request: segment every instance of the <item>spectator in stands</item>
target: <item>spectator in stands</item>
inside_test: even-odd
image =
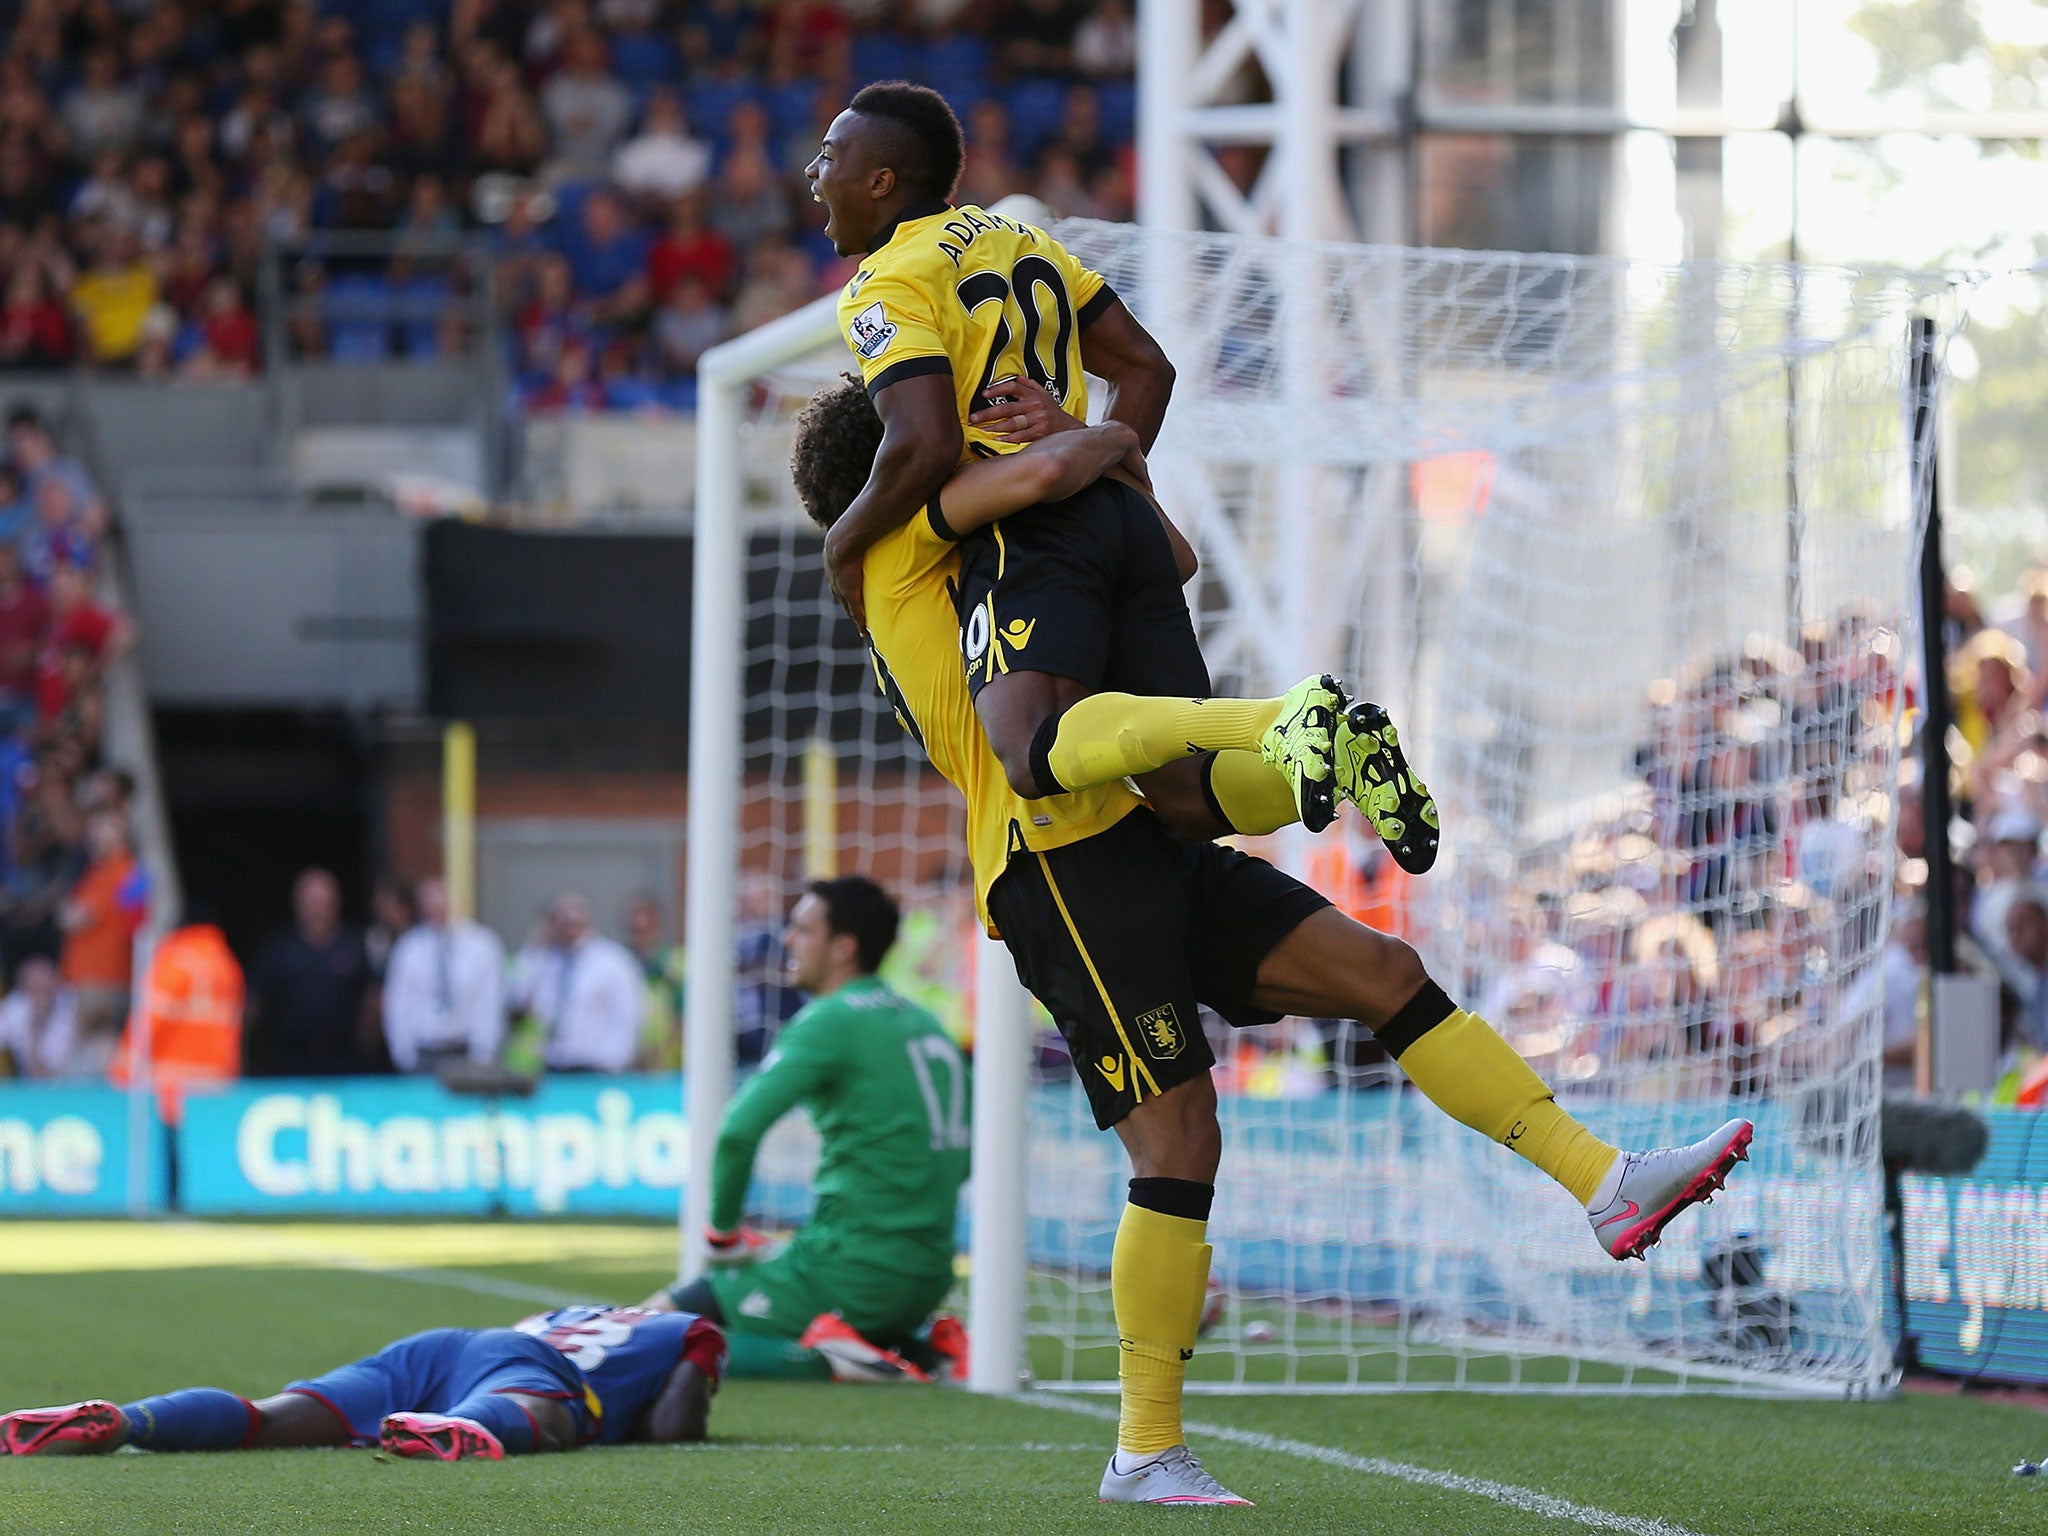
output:
[[[2017,989],[2020,1006],[2012,1025],[2010,1043],[2035,1052],[2048,1051],[2048,891],[2031,886],[2013,899],[2006,911],[2006,944],[2016,963]]]
[[[32,519],[18,536],[27,572],[36,581],[47,589],[58,566],[69,565],[88,572],[97,564],[102,524],[89,510],[77,504],[72,483],[62,476],[46,475],[39,480],[32,495]]]
[[[455,1061],[480,1066],[496,1062],[505,1034],[504,981],[505,955],[496,934],[478,922],[453,916],[445,882],[432,878],[419,882],[414,895],[419,921],[398,939],[391,952],[383,987],[383,1025],[391,1059],[400,1072],[430,1072]]]
[[[627,943],[641,970],[644,984],[644,1003],[637,1064],[645,1070],[675,1071],[682,1063],[682,1026],[686,969],[683,946],[666,942],[660,905],[651,894],[635,895],[626,912]]]
[[[34,406],[25,404],[12,407],[7,416],[7,452],[12,465],[21,472],[31,496],[42,479],[52,476],[63,478],[70,486],[75,502],[96,525],[104,526],[105,505],[92,478],[77,461],[59,454],[53,435]]]
[[[50,615],[46,599],[24,578],[19,552],[11,540],[0,540],[0,735],[13,735],[35,720],[35,685],[37,658]]]
[[[10,975],[25,958],[39,956],[55,961],[62,948],[62,936],[55,920],[58,908],[84,868],[83,831],[71,795],[70,782],[55,754],[46,748],[31,759],[15,742],[0,746],[0,758],[12,766],[6,790],[12,804],[6,848],[8,856],[4,893],[0,893],[0,958]]]
[[[758,148],[736,148],[728,154],[714,193],[712,220],[717,229],[733,248],[747,253],[763,243],[784,238],[794,226],[787,190],[777,179],[767,155]]]
[[[412,182],[405,210],[396,227],[395,261],[416,262],[423,258],[446,255],[460,231],[460,221],[449,203],[445,185],[439,175],[421,172]]]
[[[702,188],[711,169],[710,147],[689,134],[680,100],[672,88],[662,87],[650,93],[642,130],[619,150],[611,173],[618,187],[650,206],[662,205]]]
[[[344,140],[335,150],[313,199],[312,221],[320,227],[345,231],[380,231],[388,228],[398,187],[389,167],[375,160],[376,140],[366,131]]]
[[[493,51],[478,56],[472,80],[475,103],[471,161],[480,170],[525,174],[531,172],[547,149],[547,127],[517,68]]]
[[[654,339],[666,371],[676,376],[693,375],[700,355],[725,337],[727,316],[698,279],[686,277],[676,284],[667,302],[659,310],[654,321]]]
[[[1072,37],[1072,57],[1074,66],[1080,73],[1094,78],[1130,76],[1135,71],[1137,43],[1135,20],[1128,0],[1097,0],[1077,27]]]
[[[112,812],[99,812],[88,818],[86,831],[87,867],[58,911],[58,924],[64,935],[61,969],[65,981],[76,993],[80,1038],[97,1041],[104,1036],[106,1060],[126,1014],[131,983],[134,939],[147,915],[149,892],[148,877],[133,856],[124,819]]]
[[[4,306],[0,306],[0,368],[34,370],[60,367],[71,361],[72,349],[69,314],[50,289],[40,265],[25,261],[12,268],[6,283]]]
[[[738,257],[725,237],[706,222],[706,200],[700,193],[677,198],[673,203],[667,228],[649,249],[648,274],[652,298],[657,304],[666,303],[678,283],[686,277],[696,279],[712,298],[721,302],[731,293]]]
[[[1011,151],[1007,111],[999,99],[987,96],[973,104],[966,125],[966,155],[957,192],[958,200],[987,207],[1020,187],[1020,175]]]
[[[373,133],[380,125],[378,105],[365,83],[361,63],[353,54],[344,52],[330,57],[322,67],[320,81],[305,97],[300,114],[315,152],[331,151],[349,139]]]
[[[66,96],[60,111],[62,123],[78,153],[92,156],[105,149],[126,152],[135,142],[141,129],[144,103],[138,90],[120,80],[120,58],[112,46],[103,45],[92,48],[85,56],[80,83]]]
[[[581,32],[566,46],[563,65],[541,90],[541,109],[553,136],[553,152],[546,167],[550,179],[561,183],[606,175],[632,121],[632,97],[626,87],[608,72],[607,50],[603,37],[593,30]]]
[[[36,1080],[95,1075],[103,1064],[81,1059],[76,997],[62,982],[56,966],[49,959],[38,957],[24,961],[17,970],[14,988],[0,1004],[0,1057],[4,1057],[12,1075]]]
[[[53,568],[45,590],[50,616],[37,662],[38,710],[45,720],[55,719],[63,710],[70,685],[60,685],[56,678],[63,670],[63,652],[68,649],[83,650],[92,665],[89,677],[94,682],[133,645],[133,627],[123,615],[92,600],[85,575],[76,565],[62,562]]]
[[[990,34],[998,47],[1000,60],[1007,69],[1018,74],[1066,74],[1072,63],[1072,45],[1079,18],[1071,0],[1018,0],[1017,4],[1001,7],[994,13]]]
[[[638,1048],[644,987],[639,965],[624,946],[596,932],[588,898],[567,892],[549,903],[545,946],[536,951],[523,951],[512,983],[515,1003],[531,1013],[541,1027],[544,1040],[543,1059],[550,1072],[620,1072],[631,1068]]]
[[[2023,805],[1999,809],[1984,825],[1976,846],[1979,886],[1968,909],[1968,931],[1978,940],[2009,985],[2024,993],[2025,983],[2009,940],[2007,919],[2014,901],[2036,890],[2042,826]]]
[[[1929,969],[1927,910],[1924,898],[1905,902],[1896,915],[1882,961],[1884,995],[1883,1068],[1884,1088],[1889,1092],[1909,1092],[1914,1088],[1918,1033]]]
[[[596,188],[587,195],[575,236],[564,242],[577,297],[587,302],[593,322],[602,326],[633,323],[646,309],[648,289],[646,274],[648,247],[646,239],[630,222],[620,196],[609,188]]]
[[[103,223],[94,242],[98,253],[94,264],[74,282],[70,297],[82,329],[86,361],[109,367],[133,363],[143,343],[145,327],[161,296],[155,270],[145,258],[138,235],[133,230]]]
[[[358,1044],[368,989],[368,964],[359,939],[341,925],[340,888],[331,872],[311,867],[300,874],[293,888],[294,923],[267,941],[251,970],[244,1044],[248,1072],[261,1076],[332,1075],[350,1071],[360,1059]]]
[[[179,1124],[184,1094],[233,1082],[241,1071],[241,1034],[246,1001],[244,975],[223,934],[203,907],[189,906],[181,923],[157,941],[133,1011],[108,1073],[116,1087],[128,1086],[136,1052],[134,1029],[136,1015],[146,1015],[150,1073],[157,1086],[160,1111],[167,1124]]]
[[[730,329],[741,334],[797,309],[814,296],[815,284],[808,257],[787,243],[763,241],[747,251],[746,278],[733,304]]]
[[[455,136],[446,91],[418,80],[400,80],[391,92],[391,123],[386,142],[386,157],[401,177],[429,175],[452,179],[462,174],[464,157]]]
[[[1072,154],[1055,143],[1040,154],[1035,191],[1055,218],[1073,217],[1098,218],[1105,214],[1083,176],[1080,167]]]
[[[232,279],[224,276],[213,279],[206,289],[201,313],[196,324],[195,346],[187,358],[183,370],[188,377],[207,379],[244,379],[253,376],[259,365],[259,336],[256,321]]]
[[[848,73],[850,29],[844,12],[829,0],[771,0],[766,8],[765,29],[768,79],[777,84],[809,78],[842,77]]]
[[[747,870],[742,873],[735,943],[734,1020],[736,1058],[742,1065],[757,1062],[765,1056],[784,1023],[794,1016],[803,999],[784,980],[786,958],[774,883],[762,870]]]

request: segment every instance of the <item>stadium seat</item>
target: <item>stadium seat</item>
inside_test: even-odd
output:
[[[672,381],[662,389],[664,402],[679,412],[695,412],[698,401],[698,385],[696,377],[692,375]]]
[[[421,275],[409,279],[395,294],[395,306],[401,318],[400,330],[403,355],[412,359],[430,359],[440,352],[440,325],[453,300],[453,287],[445,276]]]
[[[677,79],[680,69],[679,57],[672,41],[659,31],[621,32],[612,39],[611,60],[613,72],[625,83],[640,90]]]
[[[684,97],[685,114],[692,129],[697,135],[722,145],[727,137],[727,121],[734,107],[743,101],[757,99],[758,91],[751,83],[713,81],[690,87]]]
[[[390,287],[381,275],[357,273],[332,277],[321,301],[322,318],[328,323],[330,355],[338,362],[375,362],[387,360],[391,352],[390,317],[392,308]]]
[[[857,84],[866,84],[877,80],[911,77],[917,74],[921,62],[913,45],[901,36],[880,32],[856,34],[850,42],[850,59]]]
[[[1025,160],[1034,156],[1043,143],[1056,132],[1064,116],[1067,85],[1055,79],[1035,77],[1016,81],[1002,94],[1009,118],[1013,152]]]
[[[1137,93],[1136,83],[1126,80],[1100,82],[1096,87],[1100,108],[1102,133],[1108,140],[1127,141],[1134,137],[1136,125]]]
[[[969,90],[979,93],[984,89],[992,62],[990,48],[985,39],[964,34],[934,38],[924,47],[921,78],[950,97],[955,89]]]
[[[801,132],[811,124],[820,86],[816,80],[797,80],[770,90],[766,100],[773,131],[776,135],[784,137]]]

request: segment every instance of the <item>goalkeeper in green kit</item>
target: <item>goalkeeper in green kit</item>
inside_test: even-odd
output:
[[[728,1377],[836,1377],[841,1380],[904,1381],[964,1378],[968,1340],[957,1319],[932,1315],[953,1284],[957,1201],[969,1168],[969,1073],[960,1051],[932,1014],[894,994],[875,974],[896,937],[900,915],[894,901],[874,882],[858,876],[814,882],[792,908],[784,936],[789,982],[813,998],[784,1029],[767,1059],[728,1105],[712,1159],[711,1272],[656,1294],[645,1306],[698,1313],[725,1329],[731,1346]],[[821,1139],[813,1217],[778,1254],[753,1261],[768,1242],[740,1225],[759,1142],[779,1119],[799,1105],[807,1110]]]

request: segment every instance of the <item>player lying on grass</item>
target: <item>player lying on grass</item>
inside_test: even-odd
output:
[[[1355,799],[1403,868],[1420,873],[1436,857],[1435,807],[1408,769],[1384,713],[1366,705],[1353,721],[1333,685],[1312,677],[1281,701],[1209,701],[1210,683],[1157,522],[1133,486],[1104,477],[993,536],[963,539],[956,559],[963,648],[976,711],[1013,788],[1025,800],[1050,797],[1156,771],[1141,787],[1156,806],[1182,801],[1219,831],[1266,832],[1297,819],[1319,831],[1333,819],[1345,764],[1355,776]],[[1039,229],[978,208],[948,206],[964,151],[958,122],[937,92],[901,81],[865,87],[828,129],[808,173],[836,249],[863,260],[839,304],[843,330],[885,424],[883,443],[825,545],[834,588],[862,623],[863,584],[853,576],[873,542],[922,512],[950,471],[970,458],[1015,451],[1024,405],[985,406],[996,378],[1017,374],[1045,386],[1058,407],[1086,416],[1089,372],[1108,382],[1110,418],[1128,424],[1148,450],[1161,425],[1175,374],[1164,353],[1104,281]]]
[[[575,1305],[527,1318],[510,1329],[434,1329],[399,1340],[373,1355],[255,1401],[216,1388],[189,1388],[123,1405],[100,1399],[0,1415],[0,1453],[18,1455],[107,1453],[129,1446],[155,1451],[208,1451],[377,1445],[398,1457],[450,1460],[569,1450],[594,1443],[702,1441],[727,1358],[725,1337],[712,1321],[693,1314]]]
[[[1124,447],[1114,425],[1051,437],[1008,458],[977,461],[956,472],[922,514],[875,542],[864,558],[865,613],[877,677],[906,728],[967,800],[970,851],[982,913],[1066,1038],[1099,1126],[1118,1131],[1135,1174],[1111,1259],[1123,1399],[1117,1448],[1098,1490],[1105,1501],[1240,1503],[1188,1454],[1181,1426],[1182,1383],[1205,1300],[1210,1251],[1204,1235],[1222,1148],[1209,1048],[1195,1021],[1201,1003],[1238,1026],[1290,1015],[1356,1018],[1374,1030],[1419,1089],[1438,1107],[1547,1172],[1586,1207],[1595,1237],[1615,1259],[1642,1255],[1679,1211],[1709,1196],[1746,1151],[1753,1127],[1736,1119],[1688,1148],[1623,1154],[1558,1108],[1548,1087],[1483,1019],[1456,1006],[1405,943],[1355,923],[1291,877],[1237,850],[1173,837],[1127,786],[1111,784],[1035,800],[1020,796],[977,720],[954,640],[960,621],[951,592],[959,568],[954,520],[1026,506],[1057,466],[1117,461]],[[797,491],[811,517],[829,530],[872,465],[884,428],[865,391],[844,383],[821,392],[799,419],[792,461]]]
[[[813,1216],[774,1257],[714,1271],[650,1297],[644,1306],[702,1315],[729,1332],[734,1376],[929,1381],[935,1369],[954,1377],[964,1370],[967,1337],[955,1319],[931,1316],[953,1284],[958,1195],[969,1169],[971,1084],[965,1059],[934,1016],[892,992],[877,975],[899,931],[899,910],[888,894],[864,876],[814,882],[792,908],[783,937],[789,983],[812,998],[779,1035],[774,1049],[725,1110],[713,1155],[710,1246],[715,1261],[748,1261],[758,1240],[740,1225],[758,1146],[773,1124],[801,1105],[821,1138]]]

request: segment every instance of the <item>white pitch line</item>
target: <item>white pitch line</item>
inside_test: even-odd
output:
[[[952,1455],[1031,1453],[1042,1454],[1070,1454],[1099,1452],[1099,1446],[1093,1443],[1024,1442],[999,1445],[823,1444],[782,1443],[754,1443],[707,1440],[674,1447],[677,1451],[693,1455],[717,1452],[742,1454],[760,1452],[771,1453],[928,1454],[937,1452]]]
[[[1436,1470],[1383,1458],[1362,1456],[1327,1446],[1220,1425],[1190,1422],[1185,1426],[1191,1436],[1225,1441],[1261,1451],[1327,1464],[1356,1472],[1479,1497],[1530,1513],[1624,1536],[1702,1536],[1689,1528],[1649,1517],[1620,1514],[1514,1485]],[[1111,1422],[1120,1417],[1115,1409],[1049,1394],[1017,1394],[1013,1400]]]

